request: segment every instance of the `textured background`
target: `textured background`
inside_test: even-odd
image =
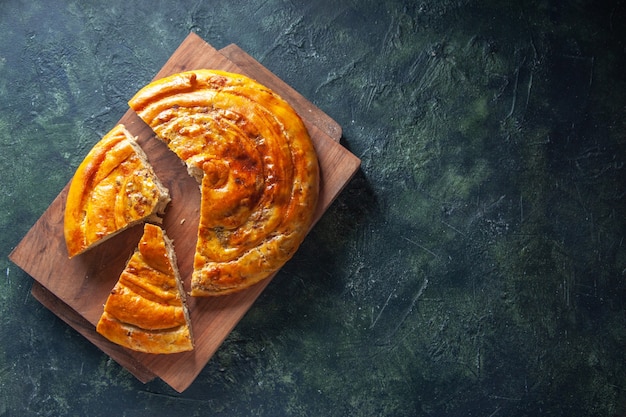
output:
[[[126,1],[0,0],[0,387],[0,416],[310,415],[329,416],[623,416],[626,412],[626,204],[626,84],[625,3],[621,1],[500,1],[494,0],[354,1]],[[219,49],[234,42],[338,121],[344,129],[343,144],[362,160],[362,169],[310,235],[293,260],[283,269],[188,390],[179,395],[159,380],[143,385],[29,296],[32,280],[6,257],[67,182],[88,150],[127,110],[126,100],[147,83],[191,30]]]

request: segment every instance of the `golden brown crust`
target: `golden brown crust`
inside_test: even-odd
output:
[[[145,224],[143,235],[137,249],[128,262],[118,281],[109,296],[104,307],[104,311],[96,327],[98,332],[113,342],[131,349],[148,353],[176,353],[193,349],[193,340],[189,318],[185,302],[185,296],[177,269],[172,244],[159,226]]]
[[[133,137],[121,124],[116,126],[99,141],[91,150],[78,168],[72,180],[67,196],[64,223],[64,232],[69,256],[73,257],[93,247],[136,223],[150,219],[158,221],[157,214],[162,213],[165,207],[170,200],[168,191],[159,181],[147,160],[146,156]]]
[[[194,349],[189,344],[190,337],[187,328],[180,327],[174,330],[170,329],[163,331],[147,331],[121,322],[105,312],[100,319],[97,329],[99,333],[106,334],[108,339],[115,343],[133,350],[146,353],[161,354],[178,353]]]
[[[295,111],[281,98],[269,89],[242,75],[212,70],[194,70],[164,78],[147,85],[130,100],[129,104],[154,131],[187,165],[189,172],[201,182],[201,211],[192,279],[192,296],[220,295],[238,291],[262,280],[280,268],[294,253],[310,228],[317,203],[319,188],[319,169],[316,153],[305,126]]]

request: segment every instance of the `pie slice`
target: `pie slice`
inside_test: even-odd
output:
[[[173,75],[153,82],[142,89],[129,101],[129,105],[153,130],[162,141],[186,163],[188,170],[201,184],[201,204],[191,292],[192,296],[210,296],[232,293],[248,287],[268,277],[293,256],[311,226],[319,191],[319,170],[316,152],[303,121],[289,104],[268,88],[245,76],[217,70],[194,70]]]
[[[163,213],[170,199],[168,190],[160,183],[141,148],[123,125],[119,124],[103,137],[91,150],[77,169],[70,185],[66,203],[64,223],[64,232],[69,258],[73,257],[101,243],[131,226],[144,221],[160,222],[158,215]]]
[[[178,270],[172,242],[159,226],[147,223],[144,227],[144,233],[135,251],[110,294],[104,307],[104,311],[96,327],[97,332],[116,344],[138,351],[147,353],[164,354],[175,353],[192,350],[194,346],[189,316],[185,301],[185,295]]]

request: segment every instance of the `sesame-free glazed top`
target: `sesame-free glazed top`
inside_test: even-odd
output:
[[[153,130],[160,139],[186,163],[190,174],[201,182],[201,209],[194,262],[191,294],[195,296],[221,295],[238,291],[268,277],[290,259],[304,238],[311,224],[319,192],[319,170],[317,156],[306,128],[298,115],[288,103],[271,90],[246,76],[217,70],[194,70],[172,75],[155,81],[140,90],[128,103]]]
[[[76,170],[68,192],[64,218],[64,233],[69,257],[77,255],[115,235],[133,225],[149,219],[159,221],[157,214],[161,214],[170,200],[168,190],[160,183],[140,146],[122,124],[118,124],[97,143],[93,147]]]

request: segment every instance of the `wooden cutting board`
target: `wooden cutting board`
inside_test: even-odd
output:
[[[33,296],[143,382],[159,377],[177,391],[182,392],[191,384],[224,340],[270,282],[270,278],[240,293],[212,298],[187,297],[196,344],[195,351],[168,355],[154,355],[135,352],[113,344],[95,332],[95,326],[102,312],[103,304],[123,269],[126,261],[138,243],[143,227],[138,226],[126,231],[88,252],[69,260],[63,234],[63,220],[68,184],[9,256],[13,262],[35,279],[32,289]],[[202,68],[220,69],[245,74],[276,91],[292,105],[304,120],[318,153],[321,172],[321,192],[315,219],[317,221],[356,172],[361,161],[340,145],[341,129],[337,123],[238,47],[231,45],[218,51],[192,32],[183,42],[157,74],[155,79],[181,71]],[[185,166],[164,144],[154,138],[154,134],[131,109],[120,120],[138,139],[160,179],[170,190],[172,201],[166,211],[163,226],[174,242],[181,274],[185,287],[189,291],[199,212],[200,198],[198,183],[187,174]]]

